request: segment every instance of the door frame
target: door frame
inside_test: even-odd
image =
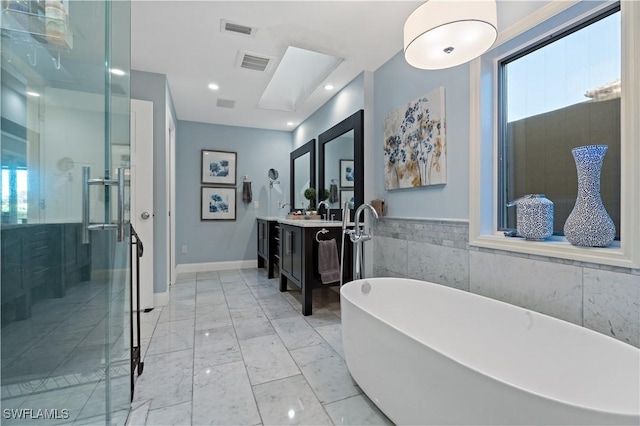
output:
[[[166,195],[168,216],[167,227],[167,234],[169,238],[166,255],[168,268],[168,277],[169,281],[167,289],[176,282],[176,272],[177,268],[176,261],[176,250],[175,243],[176,239],[175,232],[176,227],[175,220],[175,135],[176,131],[175,124],[173,117],[169,108],[167,108],[166,115],[167,130],[166,143],[168,172],[166,178]]]

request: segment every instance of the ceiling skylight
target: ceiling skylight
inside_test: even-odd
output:
[[[258,108],[288,111],[295,111],[300,104],[332,73],[343,60],[333,56],[295,47],[289,46],[273,75],[258,104]]]

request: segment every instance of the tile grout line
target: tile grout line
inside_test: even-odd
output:
[[[267,317],[268,320],[276,332],[276,334],[287,351],[288,354],[300,372],[300,374],[320,405],[324,414],[331,425],[335,425],[333,421],[326,409],[325,405],[321,402],[319,397],[313,387],[312,387],[300,366],[291,352],[286,346],[284,342],[273,325],[272,320]],[[324,338],[306,319],[300,312],[300,310],[295,308],[284,296],[279,295],[284,299],[293,307],[296,312],[297,316],[302,318],[320,338],[324,342],[328,345],[331,350],[340,358],[339,354],[332,347]],[[323,343],[305,346],[297,349],[302,349],[308,347],[318,346]],[[321,307],[325,307],[324,303],[320,303]],[[285,378],[295,377],[295,375],[287,377]],[[281,380],[286,378],[276,379]]]
[[[246,362],[244,356],[243,350],[237,335],[236,327],[234,319],[230,311],[226,297],[226,293],[221,283],[222,290],[230,317],[236,340],[240,354],[247,379],[249,383],[249,387],[251,391],[252,397],[260,420],[260,424],[264,426],[264,423],[253,388],[249,375]],[[246,283],[242,277],[242,281],[246,286]],[[260,307],[261,311],[263,309]]]
[[[195,378],[195,361],[196,339],[196,320],[198,313],[197,303],[198,295],[198,279],[196,271],[195,285],[195,289],[193,298],[194,302],[194,312],[193,335],[193,341],[191,370],[191,382],[192,382],[190,404],[191,408],[190,413],[190,420],[189,424],[193,425],[194,407]]]

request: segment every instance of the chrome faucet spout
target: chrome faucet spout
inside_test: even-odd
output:
[[[360,227],[360,217],[361,213],[365,210],[369,210],[374,218],[378,219],[379,217],[375,209],[370,205],[366,203],[362,203],[358,208],[355,213],[354,233],[350,237],[353,242],[356,242],[361,240],[365,241],[371,238],[368,234],[361,232]]]
[[[326,210],[325,209],[324,219],[327,220],[330,207],[330,205],[324,200],[322,201],[320,201],[317,206],[318,210],[321,206],[324,206]]]
[[[318,203],[318,210],[320,210],[320,206],[324,206],[325,210],[324,215],[324,220],[330,219],[329,218],[329,203],[328,203],[324,200],[323,200]]]

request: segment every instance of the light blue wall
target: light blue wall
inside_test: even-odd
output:
[[[313,138],[317,139],[319,135],[353,114],[359,110],[364,108],[364,75],[360,74],[339,92],[297,127],[293,132],[293,149],[300,147]],[[318,145],[315,150],[318,152]]]
[[[168,171],[165,166],[166,162],[166,115],[167,107],[171,112],[175,123],[176,120],[174,109],[165,75],[131,70],[131,98],[145,100],[153,102],[153,141],[154,149],[153,156],[154,170],[153,174],[154,178],[153,191],[154,200],[153,204],[154,212],[154,292],[166,292],[169,280],[167,262],[165,255],[169,242],[169,236],[167,232],[168,220],[167,202],[166,195],[167,191],[166,184]]]
[[[292,132],[257,129],[184,121],[178,121],[176,139],[176,260],[178,265],[183,264],[247,260],[253,260],[257,258],[256,216],[269,216],[269,191],[267,171],[270,167],[279,170],[279,178],[282,195],[271,189],[272,203],[271,215],[284,214],[277,210],[277,201],[289,201],[289,156],[292,145]],[[237,152],[237,179],[239,186],[237,190],[236,221],[200,221],[201,189],[201,149]],[[253,203],[245,205],[242,201],[242,175],[249,175],[252,181],[253,201],[258,201],[260,207],[256,210]],[[180,248],[185,244],[188,248],[188,254],[182,254]]]
[[[469,184],[469,146],[469,115],[470,101],[469,64],[439,71],[428,71],[416,69],[406,63],[402,52],[400,52],[374,72],[374,137],[376,148],[374,167],[374,179],[375,197],[384,199],[388,207],[388,217],[414,217],[467,219],[469,214],[468,198]],[[439,86],[445,86],[447,165],[447,184],[443,185],[388,191],[384,190],[383,137],[383,126],[385,115]]]

